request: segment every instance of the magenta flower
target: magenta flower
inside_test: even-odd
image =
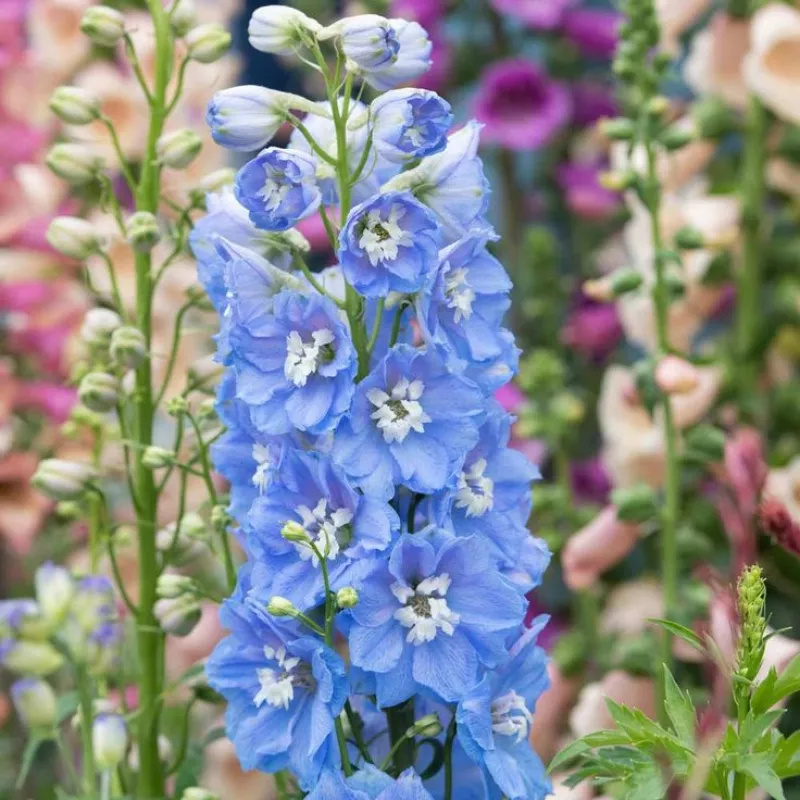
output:
[[[475,117],[484,124],[483,141],[520,151],[534,150],[546,145],[556,137],[569,121],[572,108],[569,94],[563,85],[550,79],[540,66],[534,62],[523,59],[512,59],[494,64],[483,72],[475,102]]]
[[[592,361],[601,361],[607,358],[621,340],[623,332],[615,304],[596,303],[587,298],[580,301],[568,316],[561,333],[562,343],[576,350]]]
[[[598,179],[602,169],[595,163],[567,162],[558,167],[557,180],[565,195],[567,207],[578,217],[593,220],[601,220],[610,216],[620,208],[622,201],[621,195],[602,186]]]
[[[539,30],[552,30],[558,28],[562,21],[565,11],[574,4],[575,0],[490,0],[492,7],[500,14],[507,15],[520,21],[527,26]]]
[[[586,8],[578,8],[567,11],[563,18],[562,31],[563,35],[578,48],[583,55],[590,58],[611,59],[615,53],[618,41],[618,30],[622,20],[622,15],[614,11]]]
[[[444,0],[393,0],[390,4],[391,17],[417,22],[430,33],[439,23],[443,19],[445,12]]]
[[[573,121],[575,125],[588,127],[593,125],[601,119],[614,117],[618,115],[619,110],[614,95],[613,88],[596,81],[583,81],[571,85],[573,110]]]
[[[27,408],[38,411],[54,422],[60,424],[68,420],[72,410],[77,402],[77,393],[74,388],[58,384],[41,381],[34,381],[20,384],[17,389],[15,404],[17,408]]]

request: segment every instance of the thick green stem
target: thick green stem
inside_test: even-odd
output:
[[[761,298],[763,244],[761,217],[765,196],[766,143],[768,122],[768,112],[757,98],[752,97],[748,106],[742,176],[742,212],[743,246],[742,265],[738,273],[737,290],[736,341],[735,353],[739,371],[740,397],[745,398],[752,396],[758,377],[758,360],[755,355],[755,346],[758,338],[759,320],[762,313]]]
[[[448,729],[444,746],[444,779],[445,783],[444,796],[444,800],[452,800],[453,796],[453,769],[452,758],[453,746],[457,730],[457,724],[454,710]]]
[[[79,700],[81,744],[82,749],[83,791],[88,800],[92,800],[96,797],[97,783],[97,775],[94,756],[92,731],[94,715],[93,699],[90,680],[86,672],[81,668],[77,668],[76,680]]]
[[[135,452],[135,481],[138,501],[137,520],[139,566],[139,616],[137,630],[137,642],[140,667],[139,683],[140,705],[137,738],[140,763],[137,796],[151,800],[164,797],[164,775],[158,752],[158,736],[163,673],[163,636],[154,614],[159,567],[156,544],[157,510],[158,498],[152,472],[142,463],[143,452],[152,444],[155,407],[150,359],[146,359],[137,371],[136,380],[134,436],[137,446]],[[158,212],[160,193],[160,167],[157,161],[157,142],[163,131],[167,110],[166,96],[173,59],[173,43],[166,13],[160,0],[148,0],[148,8],[153,20],[156,51],[155,76],[151,94],[149,133],[136,198],[136,211]],[[136,255],[136,320],[150,350],[152,334],[152,304],[153,284],[152,261],[149,252]]]
[[[677,444],[677,432],[669,399],[662,404],[666,462],[665,487],[665,502],[662,514],[661,543],[662,571],[662,584],[665,618],[675,619],[678,589],[678,574],[677,529],[680,495],[680,468]],[[661,193],[658,178],[655,145],[649,140],[645,143],[648,166],[646,197],[650,218],[654,257],[655,284],[653,290],[659,359],[671,351],[669,336],[669,320],[670,290],[666,279],[663,241],[660,222]],[[662,662],[672,672],[672,635],[665,629],[662,633]],[[666,717],[664,678],[660,682],[660,707],[662,719]]]

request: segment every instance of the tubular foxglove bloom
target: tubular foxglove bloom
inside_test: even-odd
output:
[[[387,161],[403,163],[432,154],[444,149],[453,118],[449,104],[434,92],[409,88],[389,91],[375,99],[370,106],[373,119],[373,146]]]
[[[476,685],[482,667],[494,667],[506,658],[505,640],[517,626],[526,606],[523,591],[490,569],[492,561],[487,548],[477,538],[455,539],[433,527],[412,536],[405,534],[393,549],[389,561],[365,579],[361,589],[361,601],[349,614],[353,617],[348,639],[352,664],[375,674],[377,702],[381,708],[393,706],[421,691],[429,690],[444,701],[455,702]]]
[[[477,151],[480,126],[473,121],[454,133],[450,106],[432,91],[397,87],[427,70],[431,43],[419,24],[365,14],[323,28],[289,7],[268,6],[255,13],[249,29],[256,48],[313,62],[323,71],[327,96],[320,104],[251,87],[230,90],[221,116],[219,95],[208,115],[217,139],[244,149],[263,147],[279,124],[293,126],[288,149],[266,148],[240,171],[235,187],[207,197],[209,212],[190,236],[202,282],[220,318],[217,359],[225,368],[215,411],[227,430],[212,446],[215,467],[230,483],[230,505],[214,509],[218,520],[231,514],[247,560],[221,616],[232,635],[217,647],[206,667],[210,684],[228,700],[227,730],[245,770],[290,771],[311,800],[494,800],[502,794],[544,800],[550,788],[525,738],[536,697],[545,687],[541,649],[514,645],[525,620],[529,593],[539,583],[550,554],[527,529],[535,467],[508,446],[511,420],[491,397],[517,370],[518,351],[502,320],[509,305],[510,279],[487,247],[496,237],[486,219],[489,189]],[[305,262],[308,243],[291,227],[316,210],[339,262],[318,272]],[[171,579],[161,586],[162,621],[181,633],[183,618],[197,613],[193,592]],[[414,754],[434,739],[444,752],[438,772]],[[356,77],[379,92],[369,107],[348,94]],[[271,102],[272,122],[251,124]],[[348,644],[346,662],[333,649],[345,638]]]
[[[384,296],[389,292],[413,293],[421,288],[427,275],[433,270],[437,256],[438,227],[432,214],[409,193],[391,192],[379,195],[353,209],[342,229],[338,256],[344,276],[353,287],[368,297]]]
[[[271,231],[285,231],[315,211],[321,202],[321,193],[315,180],[316,168],[315,161],[305,153],[288,149],[271,147],[266,149],[242,168],[237,176],[235,186],[236,197],[240,204],[250,212],[250,219],[260,229]]]
[[[438,491],[449,485],[469,450],[477,443],[479,426],[485,415],[485,399],[477,385],[449,371],[441,358],[433,351],[419,350],[407,345],[399,345],[357,386],[350,413],[337,432],[334,442],[333,456],[349,476],[368,493],[392,495],[394,485],[403,485],[415,492],[426,494]]]

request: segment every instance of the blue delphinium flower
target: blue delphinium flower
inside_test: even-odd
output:
[[[432,209],[441,223],[448,241],[453,242],[472,232],[487,229],[485,214],[488,208],[489,186],[481,160],[477,154],[481,126],[476,121],[472,121],[450,136],[444,150],[426,158],[415,168],[395,177],[386,184],[386,190],[411,190],[418,199]]]
[[[438,354],[431,350],[419,350],[407,345],[397,345],[357,387],[349,414],[337,431],[333,451],[334,460],[367,492],[392,497],[395,485],[403,485],[416,492],[431,493],[443,488],[455,477],[468,451],[477,443],[479,426],[485,416],[485,403],[482,392],[475,384],[449,371]]]
[[[286,597],[301,609],[314,607],[324,595],[324,586],[318,557],[308,544],[287,540],[280,535],[285,525],[291,521],[300,525],[319,552],[325,555],[331,588],[335,590],[347,586],[358,588],[363,577],[373,566],[375,558],[388,548],[394,535],[399,529],[399,518],[390,505],[381,499],[358,493],[344,475],[325,455],[295,451],[287,454],[274,474],[273,481],[255,502],[248,518],[248,548],[258,563],[254,571],[254,585],[266,603],[272,594]]]
[[[503,353],[502,320],[510,304],[509,294],[511,282],[501,264],[486,249],[488,233],[471,234],[440,251],[439,266],[432,279],[430,287],[417,295],[418,317],[425,340],[430,344],[443,346],[460,370],[475,362],[487,362],[498,358]]]
[[[369,71],[392,64],[396,59],[401,46],[396,31],[387,19],[375,14],[365,14],[348,17],[336,23],[329,29],[337,34],[342,50],[347,58],[358,70]],[[326,31],[319,38],[326,39]]]
[[[316,183],[316,161],[303,151],[270,147],[260,153],[240,170],[236,177],[235,190],[237,199],[250,213],[250,218],[257,227],[271,231],[285,231],[318,209],[321,199],[321,193]]]
[[[274,298],[273,313],[246,327],[234,326],[230,333],[237,379],[237,396],[251,406],[251,419],[256,428],[267,434],[286,434],[293,428],[317,434],[332,430],[350,406],[357,366],[354,349],[346,327],[339,318],[338,309],[332,301],[318,294],[305,295],[285,290]]]
[[[227,728],[243,768],[274,772],[289,767],[298,777],[302,787],[311,788],[324,768],[332,765],[337,758],[334,736],[334,720],[342,710],[347,694],[347,681],[344,663],[337,654],[318,639],[305,635],[293,625],[279,626],[256,604],[249,599],[249,568],[241,569],[236,592],[222,606],[219,619],[232,633],[216,647],[205,667],[209,683],[226,698],[228,705],[226,716]]]
[[[381,297],[391,291],[407,293],[415,292],[423,286],[426,277],[436,267],[438,255],[438,226],[432,214],[408,192],[392,192],[378,195],[352,209],[341,232],[338,256],[344,276],[355,289],[369,297]]]
[[[489,672],[460,700],[456,716],[458,739],[468,756],[484,769],[487,798],[497,800],[504,796],[510,800],[544,800],[552,790],[545,768],[528,741],[535,701],[549,686],[546,669],[547,659],[545,652],[536,645],[536,638],[547,619],[541,617],[512,647],[510,661],[495,671]]]
[[[387,92],[374,100],[371,105],[373,129],[373,144],[377,151],[389,161],[402,163],[438,152],[446,146],[447,134],[453,119],[449,103],[434,92],[420,89],[405,88]]]
[[[481,428],[479,441],[466,457],[453,489],[439,493],[434,503],[440,506],[440,515],[448,519],[453,531],[459,536],[477,536],[487,542],[498,560],[513,566],[518,562],[524,541],[530,537],[526,525],[531,508],[530,483],[539,477],[539,472],[523,454],[507,447],[510,434],[511,418],[498,404],[492,401],[489,414]]]
[[[497,334],[497,338],[503,348],[497,358],[486,361],[467,363],[463,370],[463,374],[481,387],[487,395],[492,393],[509,382],[518,371],[520,354],[521,352],[515,343],[514,335],[508,329],[501,329]]]
[[[476,538],[454,538],[444,532],[430,528],[415,535],[404,534],[393,549],[390,558],[363,581],[358,605],[351,611],[352,623],[349,627],[350,656],[353,664],[375,674],[378,705],[383,708],[398,704],[420,691],[430,690],[447,702],[457,701],[477,683],[481,666],[494,667],[506,658],[505,642],[509,633],[518,627],[526,604],[520,590],[497,573],[487,547]]]
[[[432,44],[425,29],[416,22],[399,19],[393,19],[389,21],[400,47],[394,60],[382,66],[365,71],[362,76],[365,82],[378,91],[385,91],[406,84],[422,75],[430,68]]]
[[[231,150],[244,151],[253,151],[261,148],[270,142],[286,119],[290,104],[288,95],[258,86],[237,86],[217,92],[210,102],[205,119],[216,143]]]
[[[405,771],[396,780],[368,764],[351,777],[346,779],[337,770],[324,773],[314,791],[308,795],[307,800],[434,800],[425,789],[420,778],[410,769]]]

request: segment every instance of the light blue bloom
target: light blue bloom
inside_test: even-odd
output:
[[[501,264],[486,249],[488,234],[471,234],[440,251],[439,266],[426,290],[417,295],[418,316],[424,338],[430,345],[442,345],[462,371],[469,363],[495,360],[502,355],[504,347],[501,323],[510,303],[511,282]]]
[[[539,472],[523,454],[507,447],[512,419],[496,402],[491,401],[489,415],[480,430],[480,440],[467,456],[453,489],[443,491],[436,496],[434,502],[439,508],[438,516],[449,519],[449,525],[457,536],[477,536],[489,545],[495,558],[509,566],[516,565],[519,561],[524,542],[531,537],[526,525],[531,509],[531,482],[540,477]]]
[[[399,19],[388,20],[400,46],[394,61],[365,72],[362,76],[365,82],[378,91],[385,91],[409,83],[430,69],[432,44],[425,29],[416,22]]]
[[[349,612],[353,621],[349,628],[350,655],[354,665],[375,674],[378,706],[384,708],[398,704],[420,691],[430,690],[446,702],[457,701],[477,684],[482,667],[495,667],[507,658],[505,642],[509,633],[518,627],[526,606],[523,593],[498,573],[487,548],[476,538],[454,538],[443,531],[431,528],[414,535],[404,534],[395,546],[387,563],[383,562],[362,584],[359,604]]]
[[[206,122],[210,128],[213,139],[217,144],[232,150],[249,152],[261,149],[269,143],[286,120],[289,108],[288,95],[259,86],[247,85],[234,87],[217,92],[209,103],[206,116]]]
[[[426,158],[415,168],[396,177],[387,183],[386,190],[410,190],[422,202],[432,209],[440,221],[449,242],[455,241],[470,233],[485,230],[488,226],[485,219],[490,191],[481,160],[477,154],[481,126],[476,121],[471,121],[460,130],[450,135],[444,150]]]
[[[222,605],[219,619],[232,633],[216,647],[205,667],[209,683],[226,698],[228,705],[226,716],[227,731],[243,768],[274,772],[289,767],[298,777],[302,787],[312,788],[324,768],[332,766],[338,759],[334,734],[334,720],[342,710],[347,694],[347,680],[344,662],[335,652],[315,638],[304,636],[293,625],[279,626],[249,597],[249,568],[242,568],[235,594]]]
[[[245,165],[237,175],[235,185],[236,196],[241,205],[249,211],[252,222],[259,228],[271,231],[285,231],[318,209],[321,199],[321,193],[316,183],[316,161],[303,151],[269,147]]]
[[[355,353],[348,331],[332,301],[317,294],[305,295],[286,290],[275,297],[271,314],[262,314],[245,326],[233,325],[230,334],[237,380],[237,396],[251,406],[251,421],[260,432],[272,435],[288,433],[294,428],[316,434],[332,430],[349,407],[354,388],[354,379],[357,367]]]
[[[396,780],[371,765],[366,765],[349,778],[345,779],[339,771],[330,771],[323,774],[317,786],[312,793],[308,795],[307,800],[434,800],[425,789],[420,778],[410,769],[405,771]]]
[[[389,161],[402,163],[438,152],[444,148],[447,140],[447,133],[452,123],[453,117],[449,103],[434,92],[420,89],[404,88],[387,92],[374,100],[371,105],[373,132],[373,144],[377,151]]]
[[[398,515],[385,500],[358,493],[344,475],[327,457],[318,454],[293,451],[285,455],[263,495],[256,499],[248,519],[248,548],[257,563],[253,575],[254,588],[265,603],[274,595],[286,597],[303,610],[315,606],[325,595],[319,560],[311,547],[305,544],[287,541],[280,533],[288,521],[300,524],[320,553],[325,554],[331,587],[335,590],[348,586],[359,587],[364,575],[373,568],[375,559],[387,549],[400,526]]]
[[[464,375],[481,387],[487,395],[491,394],[511,380],[518,370],[521,351],[516,346],[514,336],[508,329],[502,328],[497,333],[497,338],[502,348],[501,352],[497,358],[481,362],[476,361],[467,364],[463,371]]]
[[[450,372],[438,354],[430,350],[419,350],[407,345],[397,345],[385,358],[357,387],[349,415],[337,431],[334,443],[333,457],[366,492],[391,497],[395,486],[403,485],[414,491],[426,494],[442,489],[455,479],[466,455],[478,441],[478,428],[485,416],[485,401],[479,388],[471,382]]]
[[[500,800],[501,796],[513,800],[544,800],[552,790],[544,765],[533,750],[528,740],[536,700],[549,686],[546,668],[548,659],[544,651],[535,644],[537,635],[546,622],[546,618],[539,618],[512,647],[510,661],[495,672],[489,672],[459,703],[456,717],[458,739],[468,756],[484,769],[487,800]]]
[[[436,267],[438,256],[438,225],[432,214],[408,192],[388,192],[376,196],[352,209],[340,234],[339,260],[344,276],[353,287],[367,297],[382,297],[391,291],[406,293],[417,292],[423,285],[426,278]]]
[[[365,14],[348,17],[333,25],[330,30],[335,30],[339,38],[341,48],[348,60],[360,70],[368,73],[373,70],[393,64],[397,58],[400,46],[396,31],[386,18],[372,14]],[[324,34],[319,38],[325,38]]]

